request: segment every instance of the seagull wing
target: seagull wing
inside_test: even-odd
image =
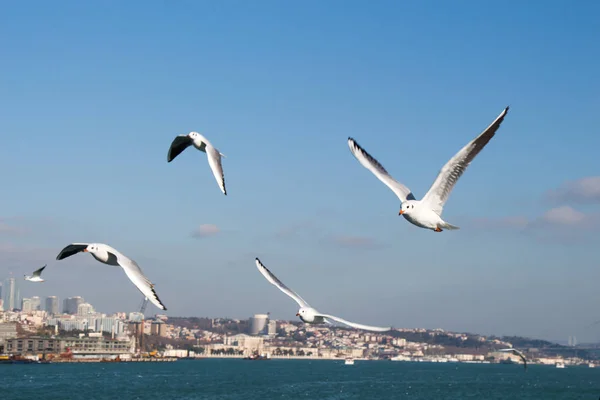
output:
[[[71,256],[82,251],[87,248],[88,244],[86,243],[74,243],[67,246],[62,250],[61,251],[56,258],[56,260],[61,260]]]
[[[255,258],[256,265],[261,273],[270,283],[274,285],[280,290],[296,301],[301,307],[310,307],[308,303],[295,292],[289,288],[284,284],[268,269],[264,266],[258,258]]]
[[[170,162],[186,149],[188,147],[192,144],[192,139],[187,135],[178,135],[173,141],[169,149],[168,154],[167,161]]]
[[[391,327],[378,327],[366,325],[350,322],[338,317],[326,314],[316,314],[316,315],[324,318],[331,319],[338,322],[354,328],[359,329],[370,331],[383,332],[391,330]]]
[[[147,298],[155,305],[159,308],[163,310],[167,309],[159,299],[154,289],[154,285],[150,281],[143,273],[138,264],[133,260],[116,251],[114,252],[110,251],[117,260],[118,264],[122,267],[128,277],[140,291]]]
[[[35,277],[39,277],[44,269],[45,269],[47,265],[45,265],[39,269],[35,271],[34,271],[32,276]]]
[[[224,195],[227,195],[223,170],[221,162],[221,153],[214,147],[210,143],[206,142],[206,152],[208,160],[209,165],[218,184],[220,188]]]
[[[478,137],[474,139],[465,146],[443,166],[433,184],[422,200],[423,203],[428,204],[431,209],[441,216],[444,205],[458,180],[473,160],[492,138],[500,126],[510,107],[506,107],[496,119]]]
[[[348,144],[352,153],[361,164],[370,171],[381,181],[393,191],[402,202],[415,199],[409,188],[395,180],[385,169],[379,162],[368,153],[352,138],[348,138]]]
[[[524,364],[524,367],[526,370],[527,366],[527,360],[524,354],[524,353],[517,349],[512,348],[509,348],[505,349],[501,349],[497,351],[502,352],[510,352],[520,357],[522,360]]]

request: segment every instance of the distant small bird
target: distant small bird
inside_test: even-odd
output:
[[[24,279],[28,281],[37,282],[44,282],[45,280],[41,278],[41,274],[44,269],[45,269],[47,265],[45,264],[44,266],[35,271],[34,271],[32,276],[26,275],[24,275]]]
[[[312,307],[296,293],[285,285],[269,270],[264,266],[258,258],[255,258],[256,266],[262,274],[268,281],[297,302],[300,306],[299,310],[296,314],[304,323],[313,324],[332,323],[327,319],[330,319],[357,329],[382,332],[390,330],[392,327],[377,327],[359,324],[347,321],[338,317],[326,314],[322,314]]]
[[[125,272],[128,277],[143,294],[155,305],[162,310],[166,310],[166,308],[159,299],[154,289],[154,286],[144,274],[138,264],[133,260],[127,257],[115,249],[105,244],[99,243],[74,243],[65,247],[58,255],[56,259],[61,260],[80,252],[88,252],[97,260],[105,264],[115,266],[120,266]]]
[[[512,348],[509,348],[505,349],[501,349],[497,351],[502,352],[510,352],[520,357],[522,360],[524,364],[524,368],[526,371],[527,367],[527,360],[524,354],[520,351],[516,349]]]
[[[440,232],[444,229],[454,230],[460,228],[444,221],[441,217],[444,205],[458,180],[472,161],[491,139],[499,128],[510,107],[506,107],[493,123],[476,138],[463,147],[457,154],[448,161],[440,171],[435,181],[422,200],[416,200],[410,189],[393,178],[378,161],[368,153],[352,138],[348,138],[348,144],[352,153],[363,166],[369,170],[395,193],[401,202],[401,208],[399,214],[411,223],[419,227]]]
[[[189,146],[192,145],[197,149],[207,154],[208,162],[215,178],[220,188],[224,195],[227,195],[225,184],[224,175],[221,162],[221,157],[225,157],[225,155],[221,153],[202,135],[196,132],[191,132],[187,135],[178,135],[173,141],[169,149],[167,161],[170,162],[174,159]]]

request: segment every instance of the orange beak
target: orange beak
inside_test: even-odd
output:
[[[300,314],[298,313],[296,313],[296,316],[300,316]]]
[[[87,249],[85,249],[81,251],[85,252],[89,252],[88,251]]]
[[[400,209],[402,210],[400,210],[398,215],[400,215],[404,214],[404,210]]]

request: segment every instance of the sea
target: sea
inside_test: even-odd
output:
[[[345,365],[343,360],[264,360],[254,361],[238,359],[202,359],[198,360],[180,360],[175,362],[16,364],[0,365],[0,400],[60,400],[199,399],[384,399],[445,400],[472,399],[569,400],[600,399],[600,369],[573,365],[559,370],[553,366],[530,365],[525,372],[523,365],[400,362],[390,361],[355,361],[355,365]]]

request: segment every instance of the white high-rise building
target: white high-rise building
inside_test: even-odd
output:
[[[21,302],[19,289],[18,284],[15,278],[11,277],[12,278],[8,278],[3,286],[4,302],[4,309],[7,311],[12,311],[18,307]]]
[[[249,319],[249,335],[256,335],[263,334],[267,326],[267,322],[269,317],[267,314],[256,314]]]
[[[33,305],[32,299],[28,298],[23,298],[21,302],[21,308],[22,312],[29,313],[33,311],[32,307]]]
[[[91,304],[87,303],[82,303],[78,305],[77,310],[77,315],[80,316],[86,316],[95,312],[93,307]]]
[[[45,302],[45,311],[50,315],[55,315],[59,314],[59,301],[57,297],[55,296],[47,296]]]
[[[277,334],[277,322],[274,320],[269,320],[268,325],[267,334],[272,337],[275,337]]]
[[[39,297],[37,296],[33,296],[31,299],[32,306],[31,304],[32,311],[37,311],[41,309],[41,301]]]

